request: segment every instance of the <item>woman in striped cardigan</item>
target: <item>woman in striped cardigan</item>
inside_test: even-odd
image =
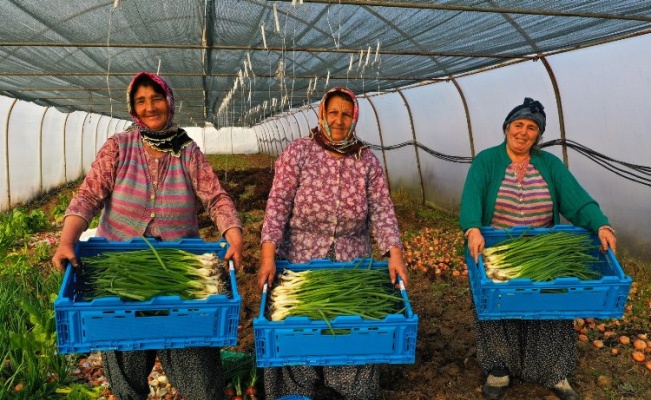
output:
[[[65,260],[77,267],[79,263],[74,254],[74,246],[95,215],[101,213],[97,234],[112,241],[123,241],[143,235],[166,241],[174,241],[188,237],[199,237],[196,204],[197,200],[202,202],[209,215],[229,244],[225,259],[232,259],[239,269],[242,255],[242,242],[241,223],[231,199],[221,186],[211,166],[200,149],[184,130],[174,123],[174,95],[167,82],[156,75],[142,71],[134,77],[127,91],[127,103],[134,123],[127,131],[116,134],[109,138],[98,152],[89,172],[66,210],[60,243],[53,257],[53,264],[63,272]],[[220,348],[212,347],[195,347],[191,348],[153,351],[105,352],[101,355],[112,392],[120,400],[146,400],[150,391],[147,379],[158,356],[167,375],[187,400],[213,400],[223,397],[224,381],[221,368]]]

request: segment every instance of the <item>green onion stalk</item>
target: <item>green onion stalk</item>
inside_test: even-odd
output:
[[[116,296],[126,301],[146,301],[156,296],[175,295],[187,300],[203,299],[211,295],[226,293],[227,289],[219,267],[219,259],[214,253],[194,254],[180,249],[166,248],[157,249],[151,248],[147,250],[123,251],[113,251],[82,258],[82,274],[89,290],[85,297],[89,301],[96,298]]]
[[[598,248],[588,234],[578,234],[560,231],[530,236],[523,236],[508,239],[484,250],[483,259],[487,276],[495,281],[507,281],[513,279],[529,279],[533,281],[551,281],[557,278],[566,277],[574,277],[584,280],[600,279],[601,274],[590,267],[600,260],[594,254]]]
[[[394,290],[389,283],[389,278],[387,270],[371,269],[321,269],[297,272],[286,270],[278,276],[279,282],[273,289],[270,295],[271,305],[271,313],[270,317],[272,321],[279,321],[291,316],[304,316],[314,319],[321,319],[328,321],[338,316],[345,316],[356,315],[366,319],[375,320],[384,319],[388,314],[405,311],[402,297],[395,294]]]

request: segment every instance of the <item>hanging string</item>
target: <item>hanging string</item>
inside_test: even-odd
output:
[[[262,23],[261,26],[261,32],[263,43],[263,47],[268,50],[266,39],[265,31],[264,27],[264,23]]]
[[[373,65],[377,65],[375,64],[378,63],[379,58],[380,42],[378,39],[373,63]]]
[[[291,68],[291,74],[292,78],[291,83],[291,89],[289,89],[288,99],[287,103],[288,107],[288,111],[292,109],[292,106],[294,102],[294,94],[296,79],[296,27],[296,22],[299,18],[296,18],[296,4],[297,3],[293,2],[293,9],[291,10],[293,18],[289,19],[294,22],[292,22],[292,37]],[[299,3],[302,4],[302,1]]]
[[[348,71],[347,69],[346,76],[346,86],[348,86],[349,78],[349,74],[352,70],[354,58],[354,54],[352,52],[350,56]]]
[[[111,59],[111,48],[110,43],[111,37],[112,23],[112,19],[113,15],[119,4],[119,0],[114,0],[113,6],[109,14],[108,27],[107,42],[107,51],[108,55],[107,59],[106,82],[110,108],[110,115],[113,119],[113,102],[112,98],[110,81]]]
[[[332,6],[328,5],[327,14],[327,23],[330,30],[331,35],[333,39],[336,49],[340,49],[340,41],[341,23],[341,19],[339,19],[337,31],[337,33],[334,32],[332,26],[330,22],[330,11],[331,7]],[[339,9],[339,13],[340,15],[340,11]]]
[[[380,92],[381,86],[379,76],[380,78],[380,71],[381,59],[379,54],[380,46],[380,42],[378,39],[375,53],[374,60],[372,64],[375,69],[376,75],[377,91]]]
[[[281,30],[280,31],[280,26],[277,8],[277,4],[275,2],[273,5],[273,13],[275,25],[275,32],[279,34],[280,34]]]
[[[286,61],[286,23],[283,25],[282,30],[276,3],[273,3],[273,14],[275,26],[275,32],[280,36],[281,42],[281,51],[275,76],[278,81],[280,97],[282,99],[286,94],[288,90],[287,88],[286,69],[285,71]],[[276,98],[271,99],[271,93],[268,94],[272,104],[271,108],[274,109],[278,101]],[[280,103],[280,107],[282,110],[282,100]],[[286,17],[285,21],[287,21]]]

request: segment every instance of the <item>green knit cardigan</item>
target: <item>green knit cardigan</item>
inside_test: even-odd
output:
[[[553,225],[560,224],[560,214],[574,225],[597,232],[600,227],[609,224],[608,218],[602,212],[598,204],[585,190],[558,157],[548,152],[534,149],[531,153],[531,162],[539,172],[548,185],[553,203]],[[493,218],[498,191],[505,174],[505,170],[511,162],[506,150],[506,142],[497,146],[483,150],[476,156],[471,165],[465,182],[461,200],[460,225],[463,230],[475,227],[490,226]]]

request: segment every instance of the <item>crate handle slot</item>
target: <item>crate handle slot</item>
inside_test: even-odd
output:
[[[566,288],[552,288],[548,289],[541,289],[540,292],[542,294],[563,294],[568,293],[568,289]]]
[[[148,310],[136,311],[135,316],[136,317],[156,317],[167,316],[171,315],[169,310],[162,309],[164,310]]]
[[[322,335],[336,336],[341,335],[350,335],[352,331],[351,329],[333,328],[335,329],[326,328],[328,329],[322,329],[320,333]]]

